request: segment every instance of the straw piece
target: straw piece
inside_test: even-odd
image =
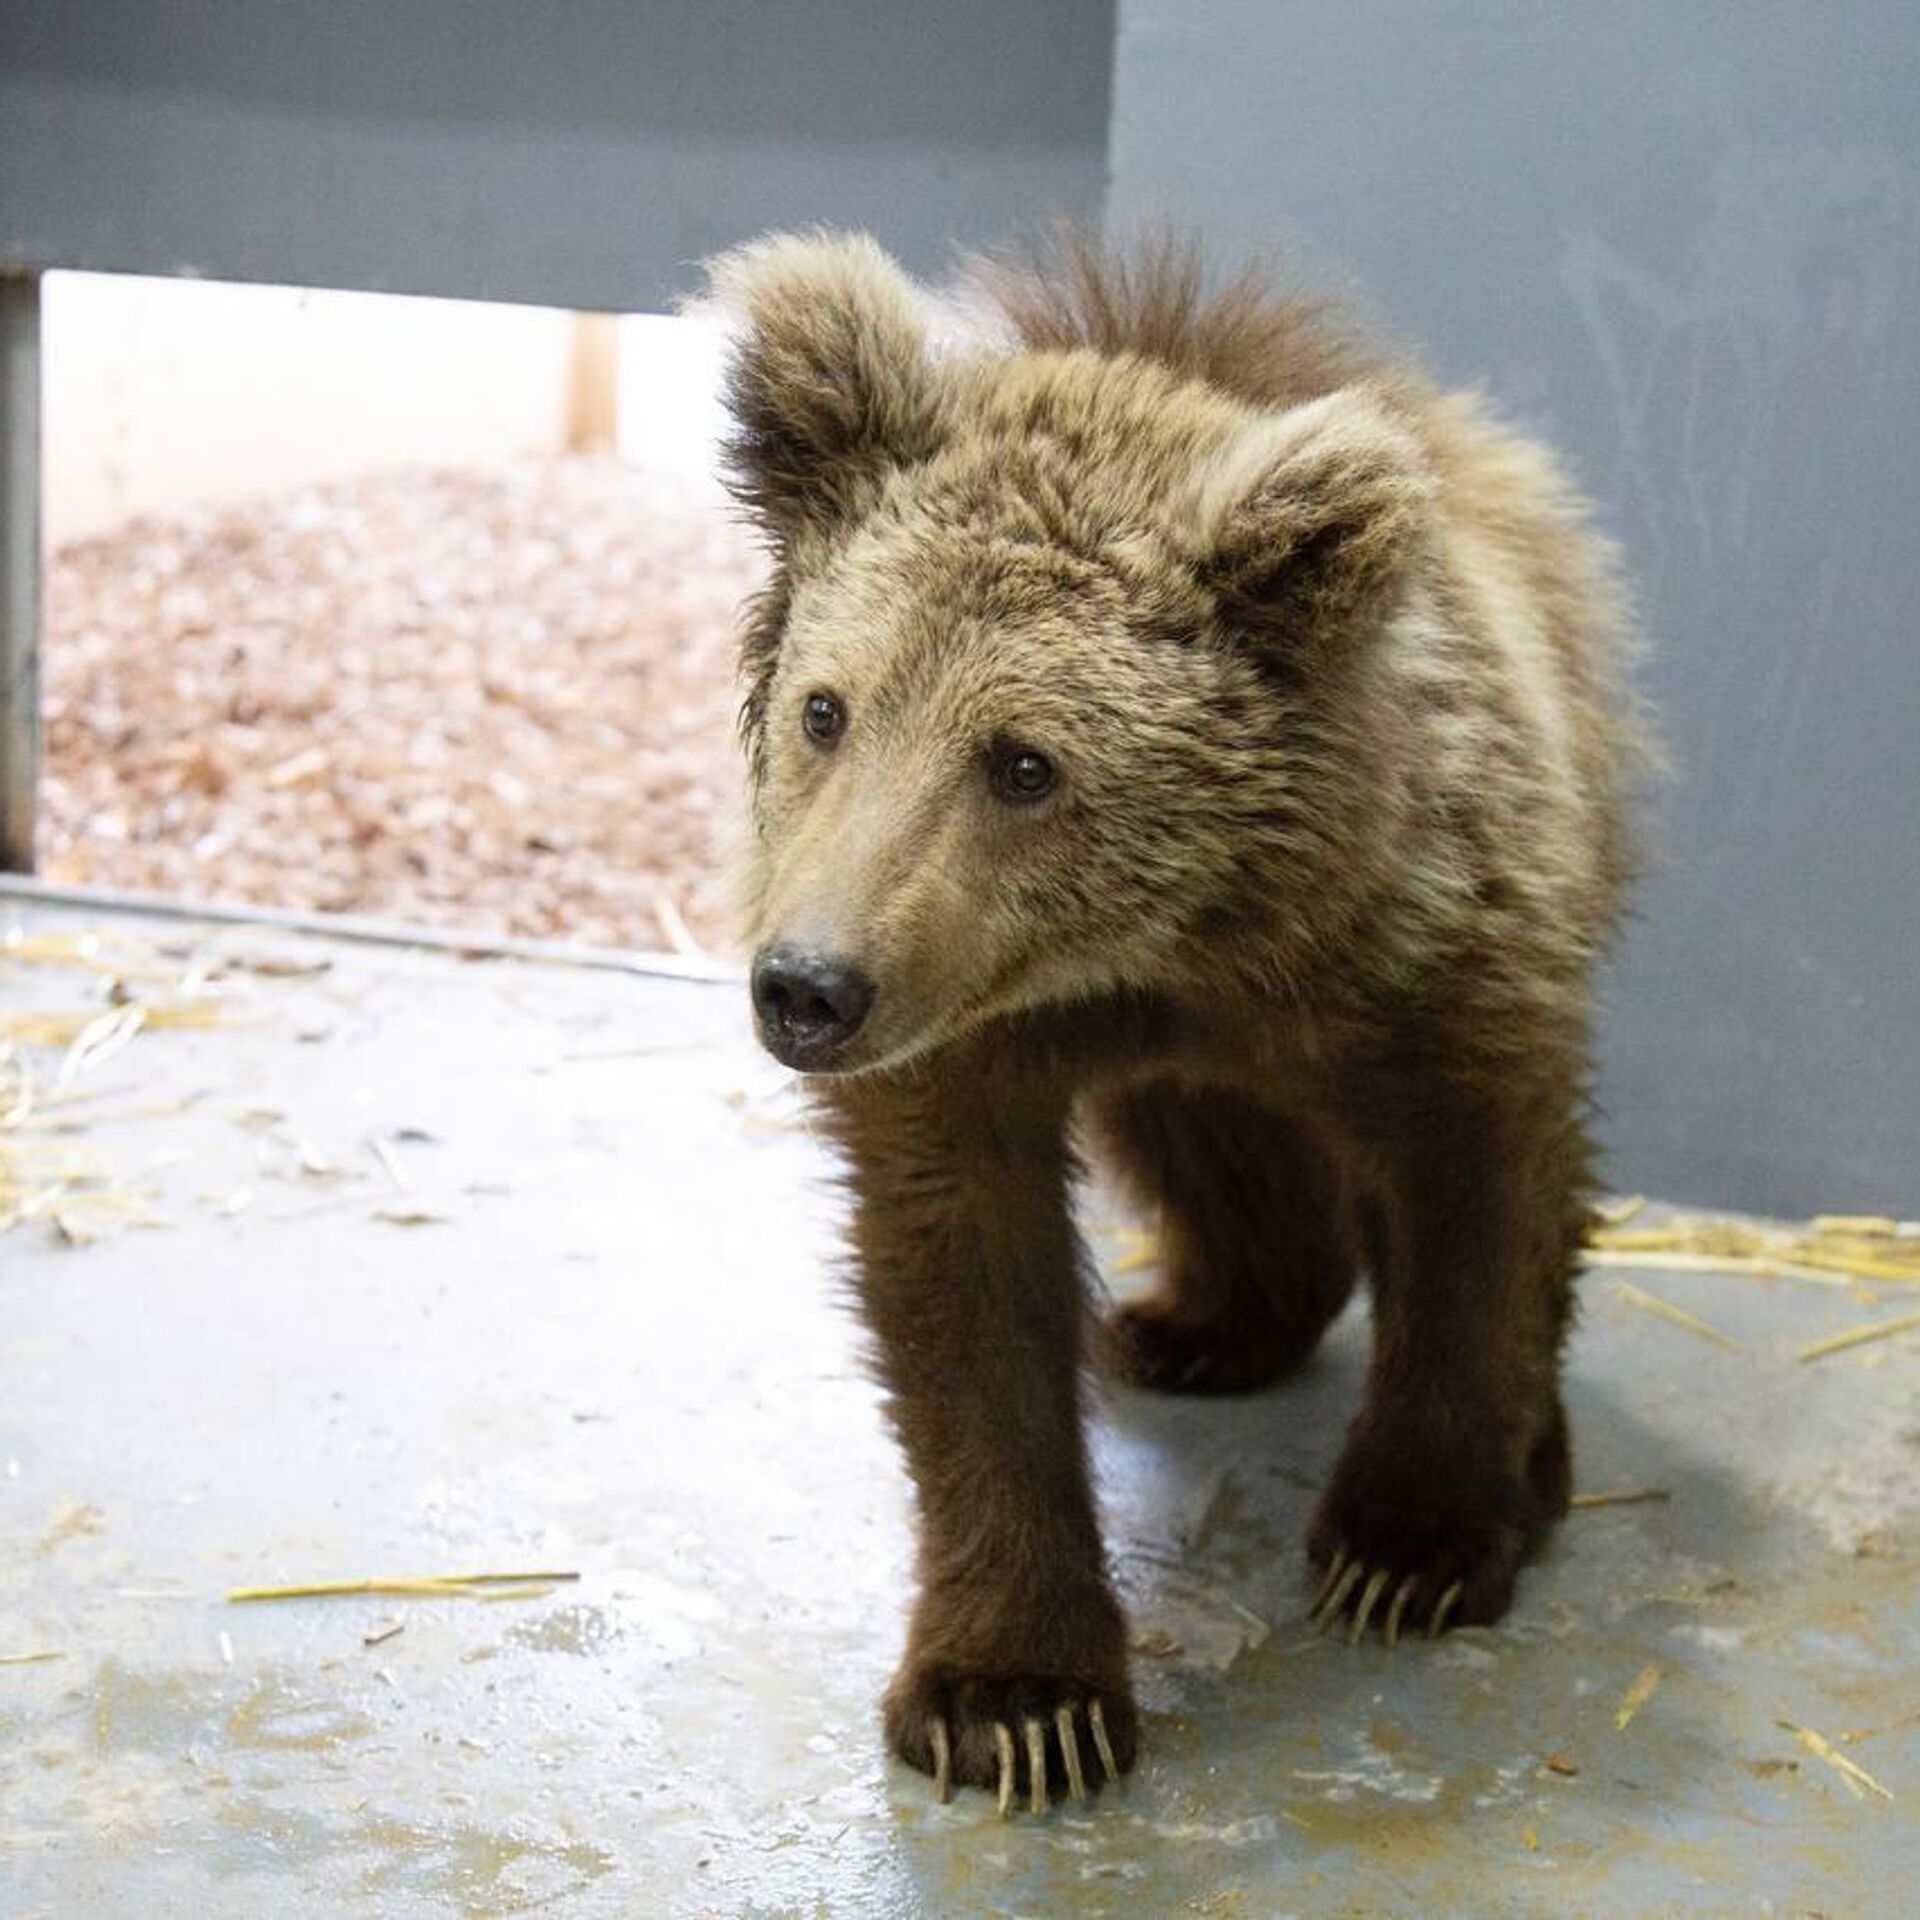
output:
[[[113,1009],[90,1022],[72,1040],[56,1076],[56,1088],[66,1088],[88,1068],[110,1058],[125,1047],[145,1023],[145,1010],[135,1004]]]
[[[27,935],[22,927],[13,926],[0,935],[0,962],[73,967],[122,980],[136,980],[177,985],[182,978],[179,969],[137,957],[121,948],[107,953],[98,934],[90,932],[78,935]]]
[[[36,1089],[35,1076],[30,1062],[24,1059],[14,1063],[11,1058],[14,1049],[0,1042],[0,1065],[8,1066],[13,1078],[13,1096],[0,1111],[0,1131],[14,1131],[23,1126],[33,1113]]]
[[[1841,1752],[1816,1731],[1779,1718],[1775,1725],[1792,1733],[1800,1744],[1836,1771],[1855,1798],[1865,1798],[1869,1792],[1891,1803],[1895,1797],[1891,1791],[1863,1767]]]
[[[404,1192],[410,1190],[412,1184],[392,1145],[376,1131],[368,1136],[368,1149],[397,1190]]]
[[[0,1010],[0,1039],[38,1046],[69,1048],[92,1026],[114,1015],[102,1016],[96,1008],[76,1011],[20,1009]],[[232,1010],[225,1002],[210,998],[136,1002],[144,1029],[205,1028],[235,1024]],[[129,1009],[116,1009],[113,1014],[123,1014]]]
[[[1593,1211],[1603,1229],[1618,1229],[1644,1212],[1648,1203],[1643,1196],[1633,1195],[1595,1203]]]
[[[1920,1262],[1834,1252],[1802,1243],[1793,1250],[1792,1259],[1799,1265],[1816,1270],[1833,1272],[1893,1284],[1920,1285]]]
[[[1799,1350],[1795,1358],[1802,1363],[1814,1361],[1836,1353],[1920,1327],[1920,1312],[1913,1312],[1882,1321],[1861,1326],[1817,1340]]]
[[[1663,1674],[1658,1664],[1647,1664],[1637,1675],[1624,1694],[1615,1713],[1616,1730],[1624,1731],[1639,1711],[1652,1696],[1660,1683]]]
[[[1571,1496],[1571,1507],[1578,1510],[1648,1503],[1665,1503],[1673,1498],[1671,1489],[1659,1487],[1576,1492]]]
[[[1108,1267],[1109,1274],[1117,1277],[1156,1266],[1162,1254],[1157,1235],[1134,1228],[1124,1226],[1115,1229],[1115,1234],[1120,1250]]]
[[[496,1572],[487,1571],[440,1576],[453,1585],[476,1586],[493,1584],[568,1583],[578,1582],[583,1577],[578,1570],[539,1569],[530,1571]]]
[[[235,1603],[357,1595],[425,1595],[456,1596],[467,1590],[461,1583],[433,1577],[413,1578],[372,1576],[360,1579],[328,1582],[300,1583],[283,1586],[244,1587],[229,1589],[225,1596],[228,1602]]]
[[[581,1577],[577,1571],[546,1570],[529,1572],[486,1572],[450,1575],[400,1577],[374,1576],[358,1579],[228,1589],[225,1599],[234,1603],[373,1594],[430,1597],[533,1597],[533,1590],[550,1591],[554,1583],[573,1582]],[[508,1595],[490,1596],[485,1590],[496,1588],[510,1589]]]
[[[1701,1248],[1699,1235],[1682,1229],[1668,1227],[1625,1230],[1600,1229],[1591,1236],[1593,1245],[1621,1251],[1690,1251],[1733,1252],[1734,1248],[1723,1246]]]
[[[221,963],[223,969],[247,972],[264,978],[303,980],[321,977],[332,969],[333,962],[330,958],[300,956],[267,952],[240,952],[223,955]]]
[[[64,1658],[62,1651],[51,1649],[40,1649],[24,1652],[0,1655],[0,1666],[9,1666],[35,1664],[55,1661]]]
[[[1620,1297],[1635,1306],[1732,1352],[1743,1351],[1738,1343],[1725,1334],[1689,1312],[1628,1282],[1619,1282],[1616,1289]]]
[[[1840,1275],[1762,1256],[1696,1253],[1685,1251],[1647,1251],[1620,1249],[1590,1244],[1582,1257],[1589,1266],[1660,1272],[1726,1272],[1761,1279],[1789,1279],[1851,1292],[1853,1283]]]
[[[654,915],[672,951],[693,959],[712,959],[712,953],[700,943],[688,926],[672,894],[661,893],[653,901]]]
[[[22,927],[13,924],[0,935],[0,959],[13,962],[87,965],[97,960],[100,949],[99,935],[91,932],[78,935],[28,935]]]

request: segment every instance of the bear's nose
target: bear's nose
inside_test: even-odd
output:
[[[815,1070],[859,1031],[877,992],[872,982],[856,967],[843,960],[783,943],[768,945],[756,956],[751,975],[751,995],[762,1044],[785,1064],[803,1070]]]

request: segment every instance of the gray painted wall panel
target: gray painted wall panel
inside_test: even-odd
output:
[[[1920,9],[1876,0],[1813,7],[1774,0],[1626,0],[1607,8],[1468,0],[1123,0],[1115,77],[1112,210],[1120,220],[1167,212],[1201,223],[1225,252],[1281,239],[1316,270],[1344,276],[1449,379],[1479,383],[1559,443],[1600,501],[1638,576],[1656,649],[1648,672],[1679,771],[1655,823],[1663,859],[1611,992],[1604,1090],[1619,1182],[1688,1198],[1765,1207],[1920,1205],[1920,234]]]
[[[769,226],[823,221],[868,225],[920,267],[941,265],[952,240],[983,240],[1059,205],[1097,214],[1104,179],[1113,25],[1113,0],[834,0],[553,0],[335,0],[316,6],[217,0],[0,0],[0,264],[160,272],[631,309],[660,306],[686,288],[702,255]]]

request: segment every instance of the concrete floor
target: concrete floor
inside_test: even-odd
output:
[[[1115,1394],[1100,1415],[1096,1447],[1115,1558],[1135,1619],[1147,1743],[1142,1771],[1094,1810],[998,1823],[981,1795],[944,1807],[879,1749],[873,1708],[897,1645],[908,1552],[906,1493],[829,1275],[836,1205],[822,1154],[745,1035],[737,989],[556,966],[0,903],[0,925],[332,962],[316,979],[251,977],[232,1026],[143,1034],[84,1080],[100,1118],[81,1137],[114,1170],[156,1187],[170,1222],[73,1249],[36,1224],[0,1239],[0,1656],[59,1655],[0,1667],[0,1912],[8,1916],[920,1914],[1892,1914],[1912,1910],[1920,1725],[1870,1734],[1840,1749],[1894,1796],[1860,1793],[1779,1721],[1840,1738],[1920,1709],[1920,1347],[1909,1337],[1801,1367],[1796,1345],[1874,1314],[1839,1290],[1694,1273],[1632,1277],[1735,1337],[1732,1353],[1632,1307],[1609,1272],[1592,1275],[1571,1381],[1582,1487],[1665,1490],[1668,1499],[1575,1513],[1504,1627],[1385,1652],[1318,1641],[1302,1629],[1300,1526],[1358,1388],[1365,1326],[1352,1315],[1300,1383],[1253,1402],[1210,1406]],[[521,1567],[580,1570],[545,1598],[225,1602],[229,1584]],[[70,968],[0,966],[0,1006],[73,1005],[101,983]],[[1650,1667],[1658,1683],[1622,1729],[1621,1701]],[[383,1136],[404,1189],[365,1145]]]

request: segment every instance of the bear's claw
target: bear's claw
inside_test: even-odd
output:
[[[1063,1704],[1056,1712],[1055,1723],[1071,1796],[1078,1803],[1084,1803],[1087,1797],[1086,1784],[1079,1751],[1077,1732],[1072,1708]]]
[[[1354,1611],[1347,1638],[1350,1646],[1356,1644],[1390,1577],[1388,1571],[1381,1569],[1373,1572],[1366,1582]]]
[[[1069,1796],[1077,1803],[1085,1804],[1089,1797],[1074,1708],[1062,1704],[1054,1714],[1054,1729],[1062,1758]],[[1046,1725],[1038,1716],[1025,1716],[1022,1724],[1027,1760],[1029,1811],[1045,1812],[1049,1799]],[[993,1734],[998,1764],[997,1809],[1001,1818],[1011,1818],[1017,1778],[1017,1749],[1012,1729],[1004,1722],[994,1722]],[[928,1723],[928,1740],[933,1754],[936,1798],[943,1804],[952,1800],[951,1736],[945,1717],[936,1715]],[[1099,1700],[1089,1701],[1086,1711],[1091,1738],[1107,1780],[1117,1781],[1121,1776]]]
[[[953,1675],[935,1670],[897,1680],[889,1696],[886,1721],[890,1745],[901,1758],[931,1777],[936,1800],[950,1804],[969,1785],[994,1794],[1000,1817],[1011,1818],[1018,1800],[1042,1813],[1052,1801],[1087,1804],[1106,1782],[1119,1781],[1132,1760],[1137,1740],[1137,1716],[1122,1674],[1097,1694],[1087,1683],[1049,1676]]]
[[[1084,1805],[1089,1796],[1074,1707],[1062,1704],[1053,1715],[1053,1729],[1059,1746],[1069,1797]],[[1044,1812],[1049,1802],[1047,1728],[1040,1716],[1024,1716],[1022,1726],[1027,1763],[1029,1811]],[[1012,1816],[1018,1769],[1017,1748],[1013,1730],[1004,1722],[995,1722],[992,1729],[998,1765],[996,1803],[1000,1818]],[[952,1799],[952,1753],[950,1732],[944,1716],[936,1715],[928,1723],[928,1740],[933,1754],[936,1798],[943,1804]],[[1106,1724],[1102,1702],[1090,1700],[1085,1709],[1091,1739],[1107,1781],[1118,1781],[1121,1773]]]
[[[1028,1761],[1029,1785],[1029,1811],[1036,1814],[1043,1813],[1049,1804],[1047,1769],[1046,1730],[1039,1717],[1029,1716],[1023,1721]]]
[[[997,1810],[1000,1818],[1004,1820],[1011,1817],[1014,1788],[1015,1764],[1015,1752],[1011,1730],[1003,1723],[995,1722],[993,1730],[999,1763]]]
[[[944,1716],[936,1715],[929,1722],[929,1740],[934,1759],[934,1775],[936,1799],[941,1805],[950,1802],[952,1794],[950,1734]]]
[[[1323,1632],[1342,1611],[1349,1595],[1363,1574],[1365,1568],[1357,1561],[1350,1562],[1344,1550],[1336,1556],[1312,1615],[1312,1623],[1316,1630]]]
[[[1310,1609],[1310,1624],[1323,1635],[1345,1621],[1348,1646],[1358,1643],[1393,1576],[1390,1569],[1371,1568],[1342,1549],[1334,1555]],[[1389,1651],[1397,1645],[1402,1619],[1421,1584],[1417,1575],[1408,1575],[1394,1590],[1381,1625],[1383,1643]],[[1438,1639],[1464,1592],[1464,1581],[1455,1579],[1440,1593],[1427,1622],[1427,1638]],[[1349,1614],[1347,1606],[1359,1589]]]
[[[1383,1642],[1390,1652],[1397,1644],[1398,1634],[1401,1618],[1418,1585],[1416,1576],[1408,1576],[1396,1590],[1383,1625]]]

